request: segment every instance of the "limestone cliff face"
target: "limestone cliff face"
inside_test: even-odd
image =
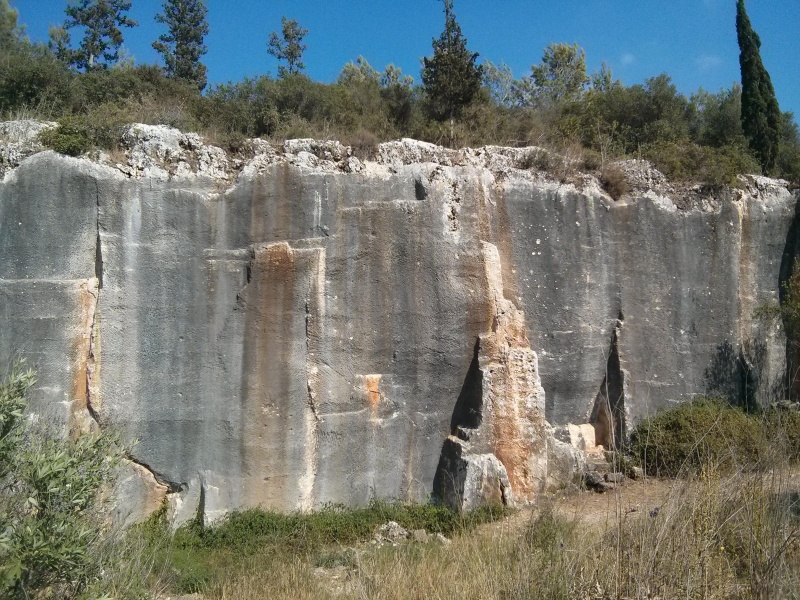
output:
[[[771,179],[747,178],[744,188],[709,197],[642,189],[615,203],[587,176],[582,190],[523,169],[526,150],[491,148],[453,152],[410,140],[383,144],[375,161],[363,163],[338,144],[295,140],[278,149],[253,141],[253,159],[238,162],[193,137],[139,125],[129,131],[126,164],[67,158],[45,151],[20,160],[0,184],[0,359],[23,352],[40,373],[35,408],[82,430],[97,423],[115,425],[137,443],[133,457],[139,464],[126,483],[156,475],[144,497],[168,493],[176,522],[192,517],[200,504],[209,519],[235,507],[261,505],[282,509],[309,508],[328,502],[365,503],[371,496],[423,500],[435,492],[464,507],[463,487],[441,484],[459,480],[518,502],[532,501],[549,478],[550,427],[595,421],[602,440],[659,407],[708,392],[771,394],[783,383],[786,344],[781,330],[752,319],[757,304],[775,300],[796,248],[795,196]]]

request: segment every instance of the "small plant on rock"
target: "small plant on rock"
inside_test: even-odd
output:
[[[92,148],[92,141],[88,126],[84,119],[80,117],[65,117],[59,121],[58,127],[44,131],[39,136],[41,142],[44,146],[62,154],[76,157],[84,154]]]
[[[604,189],[615,201],[619,200],[622,196],[630,191],[630,188],[623,170],[615,166],[608,166],[601,172],[600,181]]]

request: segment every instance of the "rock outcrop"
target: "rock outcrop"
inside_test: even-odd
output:
[[[530,347],[527,336],[524,314],[505,298],[500,257],[497,248],[488,242],[481,242],[485,273],[485,287],[490,293],[491,330],[478,336],[474,357],[451,418],[451,434],[445,442],[434,483],[434,495],[455,508],[468,510],[485,503],[513,504],[517,502],[533,502],[543,488],[547,475],[547,446],[549,431],[544,415],[545,395],[541,386],[536,355]]]
[[[44,149],[38,139],[39,134],[58,125],[53,122],[42,122],[31,120],[19,120],[15,121],[0,122],[0,179],[12,169],[17,167],[25,158]]]
[[[784,383],[786,348],[781,325],[758,321],[752,314],[760,303],[775,302],[799,247],[794,196],[781,183],[758,177],[742,178],[741,188],[710,194],[699,188],[676,192],[650,168],[634,164],[633,192],[615,203],[589,175],[565,185],[527,167],[534,149],[481,148],[452,151],[408,139],[379,146],[375,161],[362,161],[338,143],[292,140],[279,147],[252,140],[245,156],[233,157],[193,136],[162,127],[132,126],[125,138],[125,157],[72,158],[17,148],[0,187],[0,362],[22,352],[40,372],[33,408],[80,430],[96,426],[117,426],[128,439],[138,439],[126,485],[146,486],[121,514],[130,521],[168,495],[175,523],[202,514],[210,521],[233,508],[260,505],[284,510],[313,508],[327,502],[364,503],[371,497],[425,500],[433,493],[462,508],[487,500],[532,502],[542,488],[557,485],[578,462],[568,441],[554,438],[551,428],[594,421],[603,443],[651,411],[707,392],[774,402]]]

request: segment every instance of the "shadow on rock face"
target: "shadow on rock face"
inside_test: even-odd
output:
[[[479,430],[483,422],[484,396],[484,374],[480,366],[481,339],[475,341],[473,356],[452,414],[450,435],[444,441],[433,483],[432,500],[458,510],[470,510],[484,504],[513,504],[511,487],[505,466],[496,456],[481,446]],[[476,447],[470,443],[471,438]]]
[[[734,346],[731,342],[727,340],[717,346],[716,353],[712,362],[706,369],[704,375],[707,395],[726,399],[731,405],[740,407],[747,410],[753,410],[757,408],[757,393],[766,350],[766,346],[763,341],[751,342],[746,349],[741,345]]]
[[[461,507],[464,491],[467,468],[466,462],[462,458],[462,449],[455,437],[459,436],[459,431],[463,437],[468,430],[475,430],[482,424],[483,394],[483,376],[479,362],[480,338],[475,341],[473,356],[452,414],[450,425],[450,435],[443,444],[433,484],[432,498],[434,502],[457,508]]]
[[[800,197],[794,195],[799,198],[795,206],[795,214],[788,230],[780,267],[778,285],[779,303],[784,307],[789,300],[789,284],[800,257]],[[786,332],[786,343],[785,384],[792,397],[800,396],[800,344],[798,344],[798,326],[784,319],[784,328]]]
[[[482,419],[483,393],[483,374],[479,365],[479,352],[480,340],[476,338],[473,357],[452,414],[450,426],[452,436],[457,434],[458,428],[476,429],[481,425]]]

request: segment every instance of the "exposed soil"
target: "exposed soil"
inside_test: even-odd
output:
[[[553,500],[553,507],[556,513],[566,518],[578,520],[591,524],[615,523],[620,515],[644,511],[651,511],[660,507],[666,499],[674,482],[670,480],[655,478],[645,478],[635,481],[627,478],[613,489],[601,494],[593,491],[579,491]]]
[[[516,531],[544,510],[551,509],[559,516],[586,524],[607,527],[614,526],[622,516],[643,512],[658,511],[666,502],[672,489],[676,484],[676,480],[649,477],[634,481],[628,478],[616,485],[615,489],[602,493],[573,489],[545,499],[537,506],[520,510],[505,519],[482,526],[510,532]],[[789,472],[780,474],[783,481],[782,488],[791,492],[800,493],[800,467],[795,467]],[[773,476],[767,472],[764,477],[768,479]]]
[[[590,525],[611,526],[616,524],[621,516],[641,512],[658,511],[667,500],[671,491],[676,484],[676,480],[648,477],[635,481],[628,478],[616,485],[615,489],[603,493],[576,490],[563,492],[545,500],[536,507],[521,510],[505,519],[485,526],[515,529],[523,525],[543,510],[550,508],[558,515],[570,520],[575,520]],[[790,471],[780,475],[783,480],[782,488],[789,491],[800,493],[800,467],[795,467]],[[767,472],[764,477],[768,479],[773,476]]]

